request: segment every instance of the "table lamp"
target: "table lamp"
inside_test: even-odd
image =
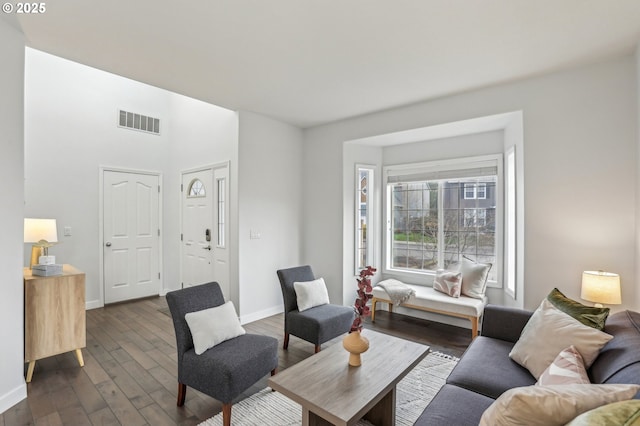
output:
[[[595,307],[603,307],[603,304],[621,304],[621,298],[620,277],[618,274],[601,271],[584,271],[582,277],[581,298],[588,301],[595,302]]]
[[[56,219],[46,219],[24,218],[24,243],[32,243],[32,248],[30,264],[30,268],[39,263],[50,264],[55,263],[55,256],[48,256],[48,248],[58,243]]]

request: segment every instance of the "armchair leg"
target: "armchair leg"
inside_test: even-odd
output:
[[[289,333],[285,333],[284,340],[283,349],[286,350],[288,349],[289,339]]]
[[[317,344],[319,345],[315,345],[315,352],[313,353],[319,353],[321,350],[321,345]]]
[[[223,404],[223,426],[230,426],[231,424],[231,410],[232,404],[230,403],[225,403],[227,404]]]
[[[184,405],[186,394],[186,385],[181,383],[178,383],[178,389],[177,406],[179,406],[180,407]]]

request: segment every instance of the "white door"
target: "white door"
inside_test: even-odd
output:
[[[103,254],[105,303],[110,303],[160,294],[160,274],[159,175],[141,174],[105,170],[103,177],[103,229],[104,241]]]
[[[182,173],[182,284],[185,287],[216,281],[220,284],[224,297],[228,298],[228,272],[227,225],[228,208],[227,197],[228,189],[227,168],[209,168],[197,171]]]

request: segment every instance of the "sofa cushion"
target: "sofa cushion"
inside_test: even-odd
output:
[[[458,386],[494,399],[498,398],[505,391],[514,387],[534,385],[536,381],[526,369],[509,359],[508,355],[513,346],[513,343],[501,340],[480,336],[473,341],[447,379],[447,383]]]
[[[610,310],[609,308],[600,308],[588,306],[567,297],[555,287],[547,296],[547,300],[552,303],[555,307],[581,322],[583,324],[595,328],[599,330],[603,330],[605,326],[606,320],[609,314]]]
[[[480,420],[482,414],[494,401],[493,399],[468,390],[451,385],[445,384],[435,396],[414,424],[414,426],[454,425],[459,426],[477,426]]]
[[[598,355],[602,347],[614,337],[608,334],[591,327],[586,326],[567,314],[559,310],[548,300],[544,299],[523,330],[521,335],[509,355],[512,359],[529,370],[534,377],[539,378],[544,371],[553,361],[560,351],[573,344],[583,357],[585,366],[589,368]]]
[[[541,375],[536,384],[538,385],[577,384],[591,384],[586,370],[582,356],[572,344],[571,346],[561,351],[555,359]]]
[[[595,425],[604,426],[617,426],[621,425],[628,426],[636,426],[640,425],[640,400],[627,400],[608,404],[586,412],[578,416],[566,425],[569,426],[591,426]]]
[[[629,399],[640,389],[639,385],[605,384],[594,385],[590,384],[573,384],[571,385],[532,386],[511,389],[502,395],[483,413],[479,425],[484,426],[507,425],[549,426],[554,425],[564,425],[580,414],[606,404]]]
[[[593,383],[629,383],[640,384],[640,338],[640,312],[622,311],[609,316],[604,331],[615,337],[605,345],[589,370],[590,378]]]

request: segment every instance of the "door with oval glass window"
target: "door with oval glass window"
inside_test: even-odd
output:
[[[213,167],[194,171],[184,172],[182,176],[182,234],[181,238],[182,250],[181,260],[182,288],[214,281],[218,281],[225,297],[229,298],[228,268],[227,227],[228,205],[227,201],[228,187],[227,165],[220,167]]]

